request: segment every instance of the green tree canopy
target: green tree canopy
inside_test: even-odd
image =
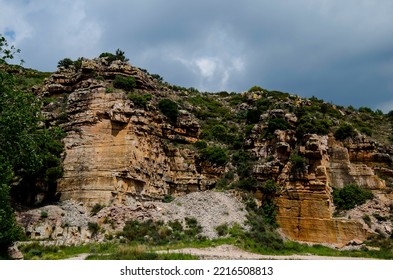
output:
[[[14,54],[19,51],[13,47],[9,47],[4,37],[0,35],[0,84],[0,250],[19,238],[20,229],[17,225],[11,204],[10,193],[13,189],[21,187],[29,187],[34,188],[38,181],[53,187],[57,178],[61,175],[62,171],[60,161],[60,157],[63,147],[60,141],[62,134],[58,129],[46,129],[43,125],[43,119],[39,109],[41,105],[38,99],[31,93],[22,92],[16,87],[15,78],[9,68],[7,61],[13,58]],[[23,189],[23,198],[27,199],[26,194],[34,194],[33,189]]]

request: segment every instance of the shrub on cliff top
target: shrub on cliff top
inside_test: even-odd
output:
[[[119,49],[117,49],[115,53],[116,54],[114,54],[107,52],[101,53],[99,57],[101,58],[105,58],[109,64],[116,60],[119,60],[124,62],[128,62],[129,60],[129,59],[125,57],[125,52]]]

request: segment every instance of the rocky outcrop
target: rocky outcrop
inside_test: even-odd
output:
[[[146,94],[144,90],[149,89],[149,94],[164,95],[169,93],[156,91],[157,86],[147,74],[125,63],[117,62],[108,65],[102,60],[84,60],[80,71],[61,71],[53,75],[42,91],[42,96],[63,95],[63,103],[47,112],[48,122],[62,121],[62,127],[68,133],[64,139],[65,148],[63,164],[64,168],[64,176],[59,180],[57,189],[62,201],[72,199],[84,202],[88,207],[98,203],[106,205],[124,203],[129,195],[142,200],[160,199],[167,194],[179,195],[194,191],[206,190],[215,183],[216,174],[205,173],[199,166],[197,154],[192,149],[181,147],[181,143],[194,143],[200,134],[199,124],[191,114],[186,111],[180,110],[176,125],[166,122],[166,118],[155,108],[155,95],[147,110],[136,107],[122,90],[111,89],[111,79],[116,75],[133,76],[137,83],[136,94]]]
[[[277,220],[282,231],[289,239],[308,242],[340,244],[344,245],[355,239],[363,241],[379,231],[366,225],[362,218],[367,211],[363,210],[360,214],[347,217],[335,217],[335,209],[332,197],[332,187],[341,188],[348,184],[356,184],[364,188],[371,189],[374,193],[379,195],[379,200],[389,200],[385,183],[376,173],[382,169],[388,172],[391,158],[388,154],[381,153],[374,144],[364,139],[346,143],[335,141],[333,136],[308,135],[303,139],[304,145],[298,146],[294,144],[297,140],[294,132],[290,130],[283,131],[277,130],[273,138],[266,140],[252,135],[261,135],[264,127],[263,123],[255,126],[248,143],[251,150],[258,159],[254,167],[254,173],[261,182],[273,178],[282,186],[275,200],[278,209]],[[290,156],[294,151],[307,163],[301,171],[293,169]],[[391,227],[385,226],[383,232],[387,235],[391,235]],[[288,119],[282,112],[281,117]],[[380,161],[381,157],[385,161]]]
[[[95,222],[90,218],[89,213],[82,203],[70,201],[68,201],[58,205],[51,205],[24,212],[18,214],[17,220],[22,226],[27,236],[32,240],[54,240],[56,245],[77,245],[85,243],[92,239],[92,233],[88,228],[88,222]]]
[[[98,204],[108,206],[94,218],[108,232],[122,229],[126,220],[152,218],[156,210],[137,203],[160,200],[166,195],[178,196],[213,188],[225,169],[201,161],[196,150],[191,144],[197,141],[201,133],[199,122],[191,113],[192,108],[185,94],[184,99],[172,93],[170,88],[159,83],[144,71],[120,61],[109,63],[103,58],[83,61],[80,69],[61,69],[49,78],[39,94],[44,97],[54,97],[58,100],[45,106],[46,125],[60,124],[66,133],[64,140],[65,148],[63,156],[64,176],[59,179],[57,189],[61,201],[78,200],[88,207]],[[347,244],[354,240],[362,242],[378,231],[388,235],[393,231],[388,223],[380,227],[369,226],[363,219],[364,214],[371,215],[370,209],[387,209],[393,195],[389,194],[387,184],[393,185],[393,180],[385,181],[381,177],[392,178],[392,154],[376,143],[361,136],[343,141],[336,141],[333,135],[300,134],[295,129],[299,119],[293,111],[284,108],[312,105],[292,96],[287,98],[280,108],[264,112],[244,142],[244,146],[255,158],[250,173],[261,183],[273,178],[281,187],[275,198],[277,209],[277,221],[283,232],[290,239],[309,242]],[[384,205],[368,208],[359,208],[357,214],[336,217],[332,194],[332,187],[341,188],[348,184],[355,184],[373,191],[376,196],[376,206],[382,201]],[[32,238],[56,238],[60,237],[89,239],[88,231],[78,230],[83,225],[70,226],[62,230],[58,229],[58,224],[64,224],[61,207],[57,206],[50,211],[56,218],[49,218],[50,224],[43,223],[37,213],[29,213],[35,227],[25,227]],[[134,104],[124,91],[113,87],[112,81],[117,75],[134,77],[137,86],[132,94],[143,96],[149,94],[153,98],[144,106]],[[158,102],[162,97],[184,102],[175,122],[171,122],[157,109]],[[246,102],[238,105],[242,114],[253,109],[252,102],[263,97],[255,93]],[[289,128],[284,130],[270,128],[268,122],[273,119],[281,120],[276,125]],[[298,167],[290,158],[295,154],[305,161]],[[258,189],[256,197],[263,200],[262,190]],[[229,163],[226,170],[236,170]],[[378,217],[373,216],[375,223]]]

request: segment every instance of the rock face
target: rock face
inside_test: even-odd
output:
[[[61,201],[76,200],[89,207],[98,203],[109,207],[98,215],[98,222],[109,232],[110,228],[104,221],[112,220],[111,227],[121,230],[125,220],[138,217],[143,212],[143,217],[148,218],[151,212],[139,209],[137,203],[160,200],[166,195],[180,196],[192,192],[202,191],[213,188],[225,169],[201,161],[196,150],[190,144],[197,141],[201,133],[200,125],[194,116],[186,110],[180,110],[176,123],[171,122],[157,109],[159,99],[170,97],[179,101],[188,100],[172,94],[170,89],[158,83],[143,71],[119,60],[108,64],[105,59],[82,60],[81,69],[63,69],[51,76],[40,93],[44,97],[56,97],[58,101],[50,103],[45,108],[48,126],[54,123],[60,124],[67,134],[64,139],[65,149],[63,157],[64,175],[58,182],[58,191]],[[263,113],[244,143],[244,147],[257,158],[251,172],[260,183],[273,178],[281,187],[275,199],[278,211],[277,219],[283,233],[290,239],[309,242],[347,244],[354,240],[364,241],[378,230],[389,236],[393,231],[388,223],[382,227],[370,227],[362,219],[364,213],[370,214],[373,209],[387,209],[392,198],[381,176],[393,178],[392,155],[372,141],[359,137],[350,141],[336,141],[333,135],[322,135],[306,134],[299,142],[296,131],[291,129],[281,130],[277,129],[267,137],[262,137],[269,125],[268,120],[274,118],[281,119],[293,128],[299,120],[295,114],[280,108]],[[336,217],[332,196],[332,187],[340,188],[353,183],[373,191],[377,198],[376,206],[366,209],[360,208],[350,216]],[[29,217],[35,221],[33,228],[26,227],[32,238],[91,238],[87,231],[77,230],[87,225],[71,225],[65,230],[57,226],[65,221],[61,218],[62,209],[57,206],[49,212],[56,213],[51,223],[39,223],[39,214],[30,212]],[[142,96],[151,95],[151,100],[144,106],[133,102],[123,90],[113,88],[112,82],[116,75],[135,78],[136,88],[132,94]],[[304,165],[300,169],[290,159],[295,152],[304,159]],[[238,105],[243,114],[253,107],[248,103]],[[283,103],[284,106],[300,106],[302,102],[297,99],[291,103]],[[262,97],[254,93],[250,101]],[[259,189],[256,197],[264,200]]]
[[[277,217],[279,226],[284,234],[291,239],[308,242],[340,244],[344,245],[355,239],[364,241],[375,232],[365,225],[361,215],[352,218],[344,217],[338,218],[334,217],[334,208],[332,196],[332,187],[341,188],[348,184],[354,183],[362,187],[370,189],[386,198],[386,184],[376,174],[373,167],[382,164],[372,159],[378,158],[379,152],[370,142],[349,143],[349,149],[341,143],[335,141],[333,136],[327,136],[309,135],[305,145],[298,148],[298,152],[308,164],[302,172],[293,172],[291,162],[287,161],[292,150],[295,134],[290,132],[276,131],[276,137],[268,143],[254,143],[253,151],[259,157],[259,161],[255,168],[256,174],[260,180],[274,178],[281,183],[282,188],[276,199],[278,213]],[[384,232],[388,235],[392,232],[388,227]],[[269,155],[274,159],[269,162],[265,160]],[[268,152],[265,147],[271,147]]]
[[[116,75],[131,76],[135,78],[137,85],[137,94],[144,95],[147,88],[149,93],[160,95],[168,94],[158,90],[146,74],[126,63],[114,62],[108,66],[104,60],[84,60],[80,71],[61,71],[52,76],[42,91],[42,95],[51,96],[60,94],[64,96],[63,112],[59,112],[58,108],[47,113],[50,122],[64,118],[62,126],[66,130],[64,160],[64,176],[57,183],[61,201],[72,199],[84,202],[89,206],[99,203],[106,205],[124,203],[129,195],[142,200],[149,200],[162,197],[167,194],[181,194],[208,189],[215,182],[216,174],[205,173],[198,165],[197,157],[194,151],[171,144],[170,139],[180,143],[191,143],[196,141],[200,132],[199,125],[190,113],[180,110],[176,125],[169,124],[164,117],[154,106],[154,97],[147,110],[136,107],[122,90],[111,89],[110,79]],[[105,78],[100,80],[96,76]]]
[[[90,217],[86,208],[82,206],[82,203],[68,201],[58,205],[50,205],[40,208],[24,212],[18,215],[17,219],[24,229],[27,236],[33,240],[54,240],[56,245],[77,245],[85,243],[92,239],[92,234],[88,229],[88,223],[93,221]]]

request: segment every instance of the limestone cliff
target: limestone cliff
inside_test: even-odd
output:
[[[392,203],[391,197],[393,170],[392,150],[361,134],[341,141],[336,140],[331,130],[322,127],[317,133],[310,130],[309,123],[317,123],[315,115],[304,125],[305,110],[311,111],[312,102],[293,96],[267,92],[245,93],[241,95],[217,94],[210,97],[188,90],[178,91],[167,84],[160,83],[146,72],[121,61],[108,62],[103,58],[91,60],[83,60],[80,68],[60,69],[49,78],[39,93],[42,98],[54,98],[44,109],[47,117],[47,125],[59,124],[66,133],[64,140],[65,147],[63,158],[64,176],[58,180],[57,191],[62,201],[73,199],[91,206],[98,203],[105,205],[128,205],[133,201],[160,200],[166,195],[178,196],[191,192],[207,190],[215,187],[222,175],[237,172],[233,160],[229,156],[225,167],[206,161],[192,144],[202,138],[213,145],[232,148],[231,155],[239,146],[256,159],[248,173],[259,182],[251,190],[262,200],[260,184],[271,178],[281,186],[274,199],[278,209],[277,222],[285,235],[292,240],[323,243],[346,244],[352,240],[364,240],[376,232],[377,227],[367,225],[362,219],[361,213],[384,210]],[[367,211],[362,208],[358,214],[336,217],[332,193],[332,187],[341,188],[351,182],[373,191],[376,196]],[[114,88],[112,82],[117,75],[134,78],[137,84],[132,93],[139,96],[150,95],[151,99],[144,107],[134,103],[124,90]],[[181,107],[176,122],[172,122],[159,111],[157,102],[164,98],[174,99]],[[329,126],[336,127],[345,120],[346,112],[331,105],[332,117],[319,114]],[[291,159],[293,152],[303,158],[306,165],[301,169],[296,169]],[[391,226],[387,224],[382,231],[386,236],[392,233]],[[239,176],[233,176],[231,180],[236,181]],[[306,129],[298,129],[302,123]]]
[[[66,132],[63,164],[64,168],[64,175],[58,182],[58,191],[61,200],[75,199],[91,206],[97,203],[108,205],[115,203],[126,203],[129,196],[136,197],[142,200],[160,199],[167,194],[183,194],[188,192],[206,190],[216,182],[216,174],[206,173],[198,163],[198,157],[194,150],[182,147],[176,143],[194,143],[200,134],[199,124],[191,114],[181,110],[176,124],[170,124],[156,108],[153,100],[147,109],[138,108],[128,99],[124,91],[111,88],[111,81],[116,74],[135,77],[139,94],[147,92],[152,93],[154,98],[169,95],[164,91],[158,89],[156,83],[142,71],[119,61],[106,65],[104,59],[98,60],[84,60],[80,70],[63,70],[56,73],[48,80],[41,93],[42,96],[61,96],[59,104],[50,104],[46,107],[48,122],[60,122]]]

